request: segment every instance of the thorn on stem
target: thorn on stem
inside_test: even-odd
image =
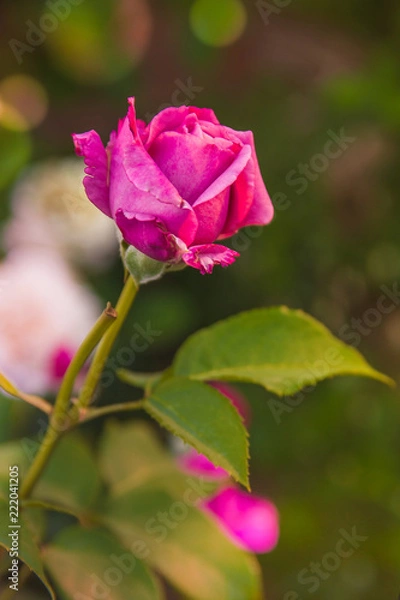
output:
[[[106,308],[105,311],[105,315],[111,318],[117,319],[117,313],[110,302],[107,302]]]

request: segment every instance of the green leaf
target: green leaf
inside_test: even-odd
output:
[[[182,378],[172,378],[162,383],[153,390],[150,396],[144,403],[144,409],[163,426],[205,455],[216,465],[223,468],[238,481],[249,488],[248,473],[248,445],[247,432],[237,411],[226,397],[207,384]]]
[[[0,374],[0,388],[1,388],[9,394],[14,396],[19,397],[19,392],[15,386],[1,373]]]
[[[212,519],[197,507],[199,503],[213,492],[215,484],[181,473],[146,425],[137,423],[120,425],[114,424],[109,428],[101,444],[100,461],[101,468],[110,487],[110,497],[104,504],[98,517],[121,541],[128,550],[136,543],[141,549],[143,558],[149,562],[189,599],[196,600],[261,600],[262,596],[259,566],[254,558],[233,545]]]
[[[38,524],[39,520],[37,511],[25,510],[19,513],[18,543],[19,547],[18,557],[38,576],[47,589],[52,599],[55,600],[56,598],[44,571],[44,567],[39,546],[39,539],[38,535],[39,531]],[[0,545],[9,552],[11,547],[10,543],[11,539],[8,534],[14,530],[8,527],[10,522],[8,502],[0,497]]]
[[[14,131],[0,125],[0,189],[9,184],[19,171],[27,162],[31,153],[31,143],[29,135],[24,132]]]
[[[90,449],[84,440],[78,435],[69,435],[61,440],[32,495],[33,498],[59,504],[78,515],[84,515],[98,496],[101,484],[97,466]]]
[[[14,407],[15,401],[9,397],[4,395],[0,391],[0,444],[12,437],[13,424],[11,419],[12,415],[12,410]]]
[[[55,512],[71,516],[79,520],[84,519],[87,515],[76,509],[70,509],[63,505],[52,502],[40,500],[34,500],[29,499],[21,501],[22,507],[30,509],[39,509],[43,510],[47,512]]]
[[[127,492],[114,498],[106,505],[103,515],[104,522],[120,539],[127,549],[139,541],[148,561],[158,570],[176,587],[193,600],[235,600],[241,598],[248,600],[261,599],[258,565],[252,557],[232,545],[215,523],[197,508],[191,505],[192,497],[196,499],[197,491],[188,485],[185,494],[180,497],[165,489],[161,480]]]
[[[280,307],[281,308],[260,309],[242,313],[195,333],[180,348],[174,360],[173,369],[175,375],[188,377],[199,380],[226,380],[252,382],[261,385],[278,395],[291,395],[309,385],[313,385],[317,382],[338,375],[355,375],[369,377],[393,386],[392,380],[374,369],[368,364],[358,351],[337,339],[319,322],[302,312]]]
[[[172,461],[154,435],[150,426],[143,422],[129,422],[124,425],[112,421],[107,423],[104,435],[101,440],[99,462],[101,472],[106,482],[110,487],[113,494],[123,490],[138,487],[159,476],[160,472],[164,473],[171,481],[178,472],[177,467]]]
[[[67,436],[60,441],[32,495],[32,500],[40,500],[51,505],[53,510],[60,510],[73,514],[79,518],[84,516],[99,494],[101,484],[96,463],[85,441],[77,434]],[[39,446],[37,441],[26,438],[21,440],[0,444],[0,489],[6,494],[8,486],[8,471],[9,465],[16,464],[19,468],[19,476],[22,481]]]
[[[109,493],[114,497],[127,491],[155,481],[161,481],[164,488],[179,495],[183,494],[187,487],[187,479],[179,468],[177,464],[165,450],[155,436],[152,428],[148,423],[135,421],[123,425],[117,422],[108,423],[100,444],[99,464],[102,475],[109,487]],[[214,493],[219,484],[214,480],[198,480],[194,475],[190,481],[198,482],[202,486],[205,495]]]
[[[111,600],[126,600],[130,598],[137,600],[161,600],[163,595],[156,579],[133,552],[129,552],[111,535],[99,529],[93,530],[87,530],[77,526],[63,530],[44,551],[44,557],[45,563],[58,589],[63,600],[91,600],[95,598],[107,598]]]

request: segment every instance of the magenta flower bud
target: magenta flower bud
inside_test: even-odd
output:
[[[190,449],[178,458],[178,464],[186,472],[212,480],[223,480],[229,478],[228,474],[222,467],[216,467],[205,455],[198,453],[195,449]]]
[[[208,384],[217,389],[220,393],[224,395],[231,401],[232,405],[236,408],[244,423],[248,427],[251,421],[251,414],[249,404],[244,395],[239,392],[236,388],[229,384],[224,382],[216,381],[209,381]]]
[[[74,354],[73,349],[62,346],[55,350],[51,358],[50,372],[53,379],[56,383],[60,382],[64,376],[70,364]]]
[[[266,553],[274,549],[279,539],[279,514],[274,504],[268,500],[248,493],[233,487],[227,487],[203,503],[204,508],[218,523],[230,539],[241,548],[254,553]]]
[[[273,206],[264,185],[258,163],[252,133],[233,130],[220,124],[212,110],[185,106],[167,108],[155,116],[148,125],[136,118],[134,99],[130,97],[128,114],[119,124],[117,132],[112,132],[106,149],[98,135],[94,130],[73,136],[77,154],[84,157],[86,166],[84,184],[88,198],[104,213],[115,221],[126,242],[154,260],[173,264],[181,261],[203,273],[211,273],[215,265],[229,266],[240,254],[215,242],[232,236],[241,228],[252,225],[267,225],[273,217]]]

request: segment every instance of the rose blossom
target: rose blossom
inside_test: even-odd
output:
[[[0,371],[21,389],[29,393],[44,394],[55,389],[58,385],[75,351],[100,314],[99,303],[93,294],[76,280],[67,265],[57,254],[29,249],[29,251],[20,249],[11,253],[0,264],[0,310],[2,316],[0,326]]]
[[[73,136],[77,154],[84,157],[86,166],[84,184],[89,200],[115,221],[126,242],[153,259],[163,262],[176,263],[182,261],[204,273],[211,273],[215,264],[227,266],[233,263],[238,253],[214,242],[231,236],[243,227],[251,225],[266,225],[273,218],[273,207],[263,182],[258,164],[252,132],[236,131],[220,124],[212,110],[186,106],[167,108],[155,116],[148,125],[136,118],[134,99],[130,97],[128,114],[119,124],[118,131],[112,133],[106,149],[95,130]]]

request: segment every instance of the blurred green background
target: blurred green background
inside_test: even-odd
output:
[[[263,177],[276,207],[275,221],[262,231],[254,228],[231,241],[242,255],[235,265],[206,278],[187,268],[141,290],[130,324],[149,322],[162,333],[146,352],[136,357],[134,370],[165,368],[179,344],[194,330],[236,312],[254,307],[284,304],[310,312],[337,334],[359,327],[353,319],[362,319],[358,347],[377,368],[397,379],[400,354],[400,308],[382,316],[378,324],[369,325],[368,310],[376,308],[382,284],[391,288],[400,280],[399,201],[400,169],[400,7],[397,1],[273,0],[267,3],[242,0],[84,0],[67,3],[70,10],[43,39],[26,37],[49,10],[49,3],[30,0],[1,0],[0,159],[1,221],[8,219],[10,190],[24,167],[40,159],[73,155],[70,132],[97,129],[105,141],[126,109],[126,96],[136,95],[139,117],[147,120],[163,106],[186,103],[213,108],[221,122],[237,129],[253,129]],[[254,491],[270,497],[280,509],[282,532],[280,543],[273,553],[261,557],[267,595],[270,600],[303,600],[314,596],[324,600],[370,600],[396,598],[400,592],[400,537],[399,394],[371,381],[344,378],[321,384],[293,409],[286,400],[279,420],[274,412],[273,396],[253,386],[242,386],[253,407],[251,476]],[[300,572],[335,550],[342,529],[353,530],[368,539],[312,592],[298,578]],[[0,435],[3,440],[36,432],[38,427],[32,412],[5,401],[1,406]],[[117,261],[102,275],[81,272],[102,299],[115,301],[121,285],[122,269]],[[331,136],[344,134],[350,139],[336,158],[321,156]],[[125,400],[128,388],[117,383],[103,392],[102,401]],[[21,74],[13,93],[7,95],[9,78]],[[95,439],[100,423],[87,430]]]

